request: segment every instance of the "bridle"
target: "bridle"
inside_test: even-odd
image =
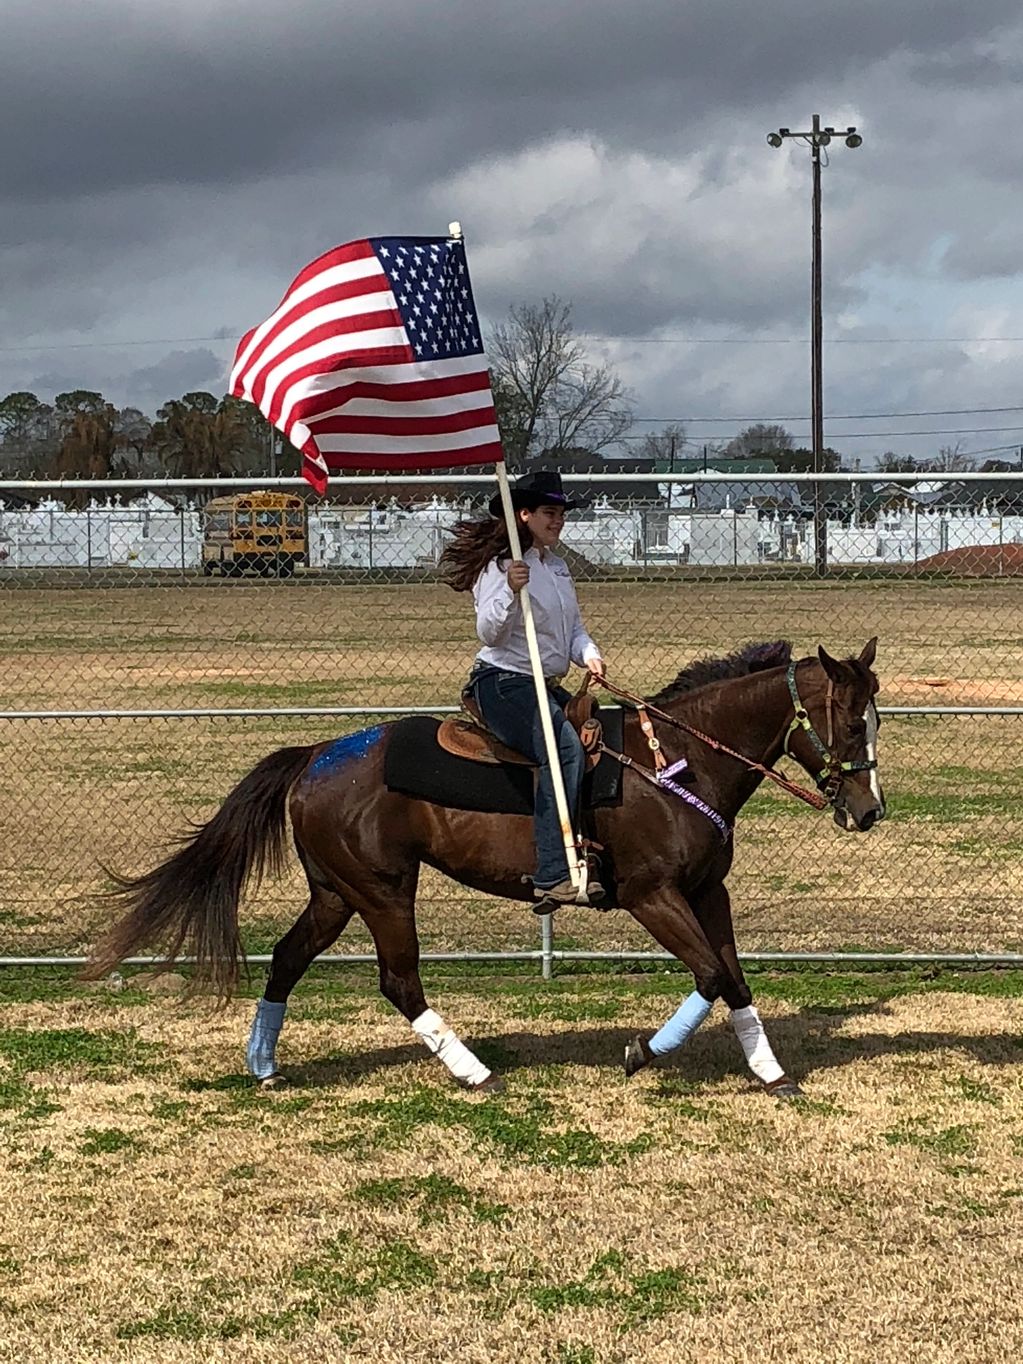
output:
[[[665,760],[649,719],[652,714],[663,722],[696,738],[711,748],[735,758],[816,809],[821,810],[835,804],[843,781],[847,773],[877,769],[877,758],[860,761],[841,760],[834,754],[834,683],[829,677],[826,701],[828,743],[824,743],[813,727],[808,713],[799,696],[795,678],[797,664],[793,661],[787,667],[787,682],[795,713],[784,740],[783,753],[799,762],[790,750],[790,739],[801,728],[825,763],[814,778],[820,794],[807,790],[774,770],[735,750],[691,725],[672,716],[643,699],[613,683],[606,676],[598,683],[618,698],[630,704],[636,709],[658,772],[664,767]],[[584,693],[594,679],[588,674],[580,690]],[[647,775],[640,767],[635,768],[643,775]],[[634,766],[630,759],[626,765]],[[622,760],[621,755],[612,754]]]
[[[834,752],[834,682],[829,676],[826,696],[827,742],[823,741],[814,728],[807,711],[800,698],[796,681],[796,662],[788,664],[786,679],[794,708],[794,717],[787,730],[782,753],[797,760],[790,750],[791,737],[799,730],[803,731],[825,764],[814,777],[816,784],[831,805],[835,805],[845,775],[854,772],[875,770],[878,764],[876,758],[859,761],[840,760]]]
[[[647,744],[654,756],[656,769],[660,770],[665,762],[659,741],[654,735],[649,716],[653,715],[663,722],[694,737],[712,749],[724,753],[741,762],[748,768],[761,774],[819,811],[827,807],[829,800],[791,781],[775,770],[741,753],[684,721],[675,718],[646,700],[611,682],[605,675],[598,684],[613,695],[633,706],[638,713],[641,726],[647,738]],[[588,674],[582,686],[583,692],[591,684],[592,677]],[[630,759],[625,765],[633,765]],[[621,760],[621,755],[613,754]]]

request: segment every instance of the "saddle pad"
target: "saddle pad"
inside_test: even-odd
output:
[[[384,764],[384,781],[388,789],[446,807],[486,813],[531,814],[533,810],[533,768],[517,765],[479,763],[447,753],[435,742],[439,720],[430,716],[409,716],[394,723],[390,728]],[[583,780],[583,807],[596,808],[618,805],[621,799],[621,765],[614,759],[603,754],[599,763]],[[605,740],[610,748],[621,749],[624,714],[620,707],[600,708]]]

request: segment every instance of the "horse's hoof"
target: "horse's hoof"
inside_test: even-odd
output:
[[[505,1082],[499,1075],[491,1074],[488,1078],[471,1088],[471,1092],[486,1095],[496,1095],[505,1092]]]
[[[286,1087],[288,1085],[288,1081],[284,1074],[276,1070],[270,1075],[257,1081],[257,1085],[260,1092],[269,1092]]]
[[[640,1036],[636,1036],[626,1043],[624,1058],[624,1069],[626,1077],[630,1078],[652,1061],[653,1055],[644,1039]]]
[[[781,1100],[790,1100],[804,1097],[804,1092],[797,1083],[787,1076],[783,1075],[776,1080],[765,1086],[765,1092],[772,1097]]]

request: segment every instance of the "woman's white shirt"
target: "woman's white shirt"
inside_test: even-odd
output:
[[[572,662],[582,667],[602,655],[583,625],[574,586],[567,563],[548,549],[542,556],[536,548],[531,548],[522,555],[530,570],[528,588],[544,677],[563,676]],[[473,588],[478,636],[483,646],[476,657],[481,661],[504,670],[529,674],[531,670],[519,597],[510,587],[504,570],[493,558],[478,577]]]

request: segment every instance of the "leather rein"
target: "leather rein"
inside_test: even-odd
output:
[[[689,734],[711,748],[738,760],[751,770],[756,771],[817,810],[823,810],[834,801],[843,770],[862,770],[871,765],[839,763],[824,746],[810,725],[808,715],[795,690],[794,663],[789,665],[789,689],[795,696],[796,715],[786,737],[785,750],[788,754],[788,743],[794,728],[805,728],[830,764],[823,769],[818,782],[825,794],[811,791],[791,781],[775,770],[737,751],[693,726],[670,715],[644,699],[609,681],[606,676],[598,683],[614,696],[634,707],[654,759],[656,774],[650,774],[623,755],[611,754],[659,786],[658,775],[666,767],[666,760],[654,732],[651,715],[674,728]],[[827,794],[836,771],[839,777],[832,794]],[[583,687],[584,692],[595,680],[588,674]],[[831,729],[831,695],[829,689],[829,733]]]

